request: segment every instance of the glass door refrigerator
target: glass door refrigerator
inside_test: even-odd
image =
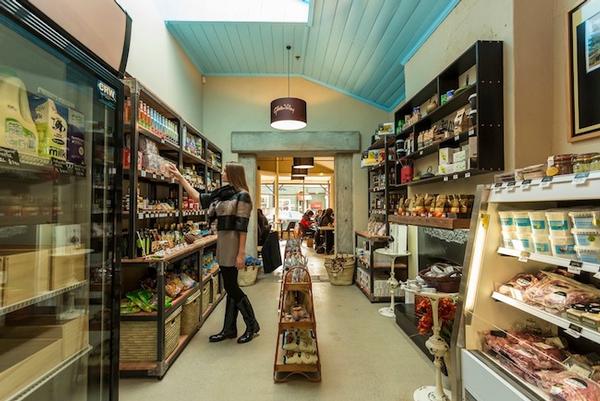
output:
[[[102,401],[118,399],[118,337],[120,249],[118,232],[114,229],[120,220],[122,125],[123,86],[116,73],[107,67],[79,41],[28,2],[0,0],[0,179],[0,401]]]

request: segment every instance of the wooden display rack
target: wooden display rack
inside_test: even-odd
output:
[[[316,321],[313,298],[312,285],[309,272],[305,266],[295,266],[287,269],[283,275],[279,303],[279,316],[277,341],[275,353],[274,370],[274,379],[275,383],[279,383],[286,382],[292,375],[300,375],[313,382],[321,382],[321,368],[317,334]],[[311,330],[316,348],[317,363],[313,364],[286,364],[284,361],[284,353],[286,352],[283,348],[285,336],[288,331],[294,329]],[[306,308],[309,315],[309,319],[300,321],[290,321],[285,318],[286,312],[285,307],[291,297],[296,297],[302,292],[306,298]],[[296,275],[302,276],[302,280],[297,282],[294,279]]]

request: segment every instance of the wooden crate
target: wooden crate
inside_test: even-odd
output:
[[[9,320],[0,332],[0,336],[4,338],[15,338],[22,339],[33,338],[56,339],[62,339],[62,360],[66,359],[89,345],[89,330],[88,315],[86,314],[75,318],[66,320],[59,321],[53,316],[36,316],[31,318],[23,319],[13,321]]]
[[[42,249],[38,250],[1,249],[0,252],[0,305],[5,306],[23,301],[45,292],[49,290],[50,260],[50,251]]]
[[[59,289],[85,280],[87,250],[64,248],[63,249],[55,250],[51,257],[51,264],[50,287],[51,290]]]
[[[0,341],[0,399],[4,400],[10,395],[15,393],[31,382],[59,364],[61,361],[62,340],[44,338],[24,339],[6,339],[2,338]]]

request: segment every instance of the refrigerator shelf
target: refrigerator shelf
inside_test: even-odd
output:
[[[595,274],[600,272],[600,265],[598,264],[577,261],[553,256],[545,255],[501,247],[500,247],[497,252],[502,255],[515,257],[524,262],[530,260],[550,264],[550,265],[566,267],[571,271],[576,273],[580,271],[590,272]]]
[[[88,281],[86,280],[55,290],[46,292],[42,294],[32,298],[16,303],[2,307],[0,307],[0,317],[7,314],[18,310],[41,302],[52,298],[67,292],[75,290],[87,285]]]

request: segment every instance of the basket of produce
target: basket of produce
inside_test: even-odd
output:
[[[426,282],[428,286],[435,288],[437,291],[447,293],[454,293],[459,291],[460,284],[462,277],[462,266],[449,263],[439,262],[430,266],[426,269],[419,273],[420,278]]]
[[[182,315],[181,320],[181,335],[188,335],[194,332],[198,325],[200,320],[201,306],[201,298],[202,292],[199,290],[187,299],[183,307]]]
[[[345,254],[339,254],[325,258],[325,265],[331,285],[352,285],[355,268],[355,258],[353,255]]]
[[[251,256],[247,256],[245,262],[245,268],[238,271],[238,285],[241,287],[254,285],[257,281],[258,273],[262,265],[261,260]]]

